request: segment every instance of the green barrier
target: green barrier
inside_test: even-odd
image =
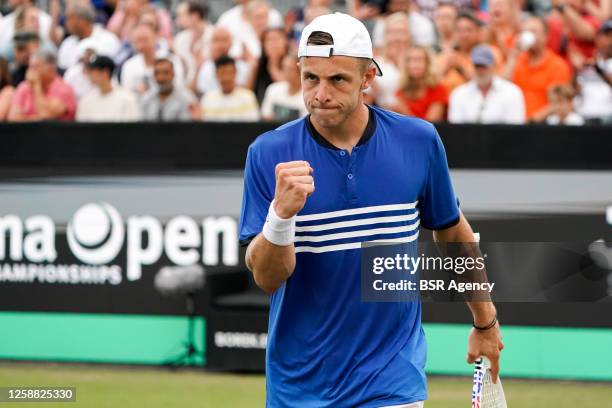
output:
[[[38,312],[0,312],[0,359],[29,360],[70,361],[133,364],[161,364],[177,356],[182,352],[187,335],[187,318],[183,316],[163,316],[108,314],[43,313]],[[205,323],[203,318],[197,317],[195,324],[195,343],[198,350],[204,351]],[[200,357],[193,360],[195,365],[204,365],[204,358]]]
[[[612,329],[509,326],[502,326],[502,333],[505,346],[501,359],[501,375],[507,377],[558,379],[596,380],[608,381],[612,379]],[[471,375],[472,369],[465,361],[467,349],[467,340],[470,327],[466,325],[448,324],[426,324],[424,326],[429,348],[427,371],[432,374],[457,375]]]
[[[187,318],[183,316],[159,316],[112,314],[84,314],[28,312],[0,312],[0,359],[94,362],[130,364],[160,364],[179,354],[183,349],[187,331]],[[612,346],[612,329],[509,326],[503,326],[505,348],[502,354],[502,377],[592,380],[612,381]],[[429,374],[452,375],[471,375],[473,368],[465,363],[469,325],[424,323],[429,348],[427,370]],[[197,349],[205,350],[205,320],[199,316],[196,321],[195,332]],[[205,365],[204,358],[198,358],[195,364]]]

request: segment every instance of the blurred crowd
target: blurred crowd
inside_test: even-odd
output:
[[[365,94],[368,103],[428,120],[458,123],[500,123],[519,124],[531,122],[572,125],[612,122],[612,0],[349,0],[338,4],[329,0],[306,0],[304,5],[281,13],[265,0],[239,0],[214,19],[205,0],[185,0],[171,7],[147,0],[50,0],[43,9],[31,0],[3,0],[5,14],[0,16],[0,121],[64,120],[89,121],[254,121],[263,120],[288,121],[307,114],[302,97],[296,48],[303,27],[319,15],[337,11],[347,12],[363,21],[371,32],[376,60],[384,73]]]

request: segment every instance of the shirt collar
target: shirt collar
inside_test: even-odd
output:
[[[369,117],[368,122],[364,131],[356,146],[360,146],[368,142],[374,134],[376,127],[376,122],[375,115],[373,110],[370,106],[366,105],[369,111]],[[335,146],[328,141],[324,136],[319,133],[311,123],[310,114],[306,118],[306,125],[309,133],[316,143],[326,148],[336,150],[342,150]]]

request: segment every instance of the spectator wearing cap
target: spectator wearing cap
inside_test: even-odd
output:
[[[436,59],[436,66],[438,74],[441,78],[443,84],[449,93],[458,86],[465,83],[471,79],[474,74],[474,68],[470,56],[472,49],[482,42],[482,23],[477,16],[470,12],[460,12],[455,20],[455,46],[451,49],[442,50]],[[497,47],[491,45],[491,50],[495,57],[495,66],[496,72],[502,68],[503,56]]]
[[[38,34],[32,31],[27,31],[23,32],[19,32],[15,34],[13,44],[13,53],[14,57],[12,62],[11,73],[11,80],[14,87],[16,87],[25,80],[26,74],[31,56],[40,49],[40,40]]]
[[[136,97],[133,93],[113,83],[113,75],[115,68],[113,60],[105,56],[92,56],[87,65],[87,70],[91,82],[95,88],[79,100],[76,121],[101,122],[115,122],[136,121],[141,118],[140,106]]]
[[[445,119],[446,115],[446,106],[448,102],[448,94],[445,88],[439,82],[434,69],[431,55],[425,47],[412,45],[408,50],[403,66],[399,89],[396,95],[397,103],[394,109],[400,113],[413,116],[430,121],[440,121]]]
[[[590,59],[583,58],[580,54],[574,55],[573,62],[577,73],[576,78],[576,82],[578,89],[578,94],[574,101],[576,105],[577,112],[588,122],[601,122],[612,123],[612,20],[607,20],[601,26],[598,32],[595,40],[596,50],[594,57]]]
[[[8,44],[13,38],[16,33],[23,28],[16,24],[20,13],[26,9],[31,7],[36,9],[37,31],[43,42],[46,42],[50,40],[50,34],[52,23],[51,16],[45,12],[35,7],[32,0],[8,0],[8,4],[12,11],[12,12],[4,16],[0,21],[0,45]]]
[[[13,97],[9,117],[9,121],[63,120],[73,120],[76,108],[76,98],[72,89],[62,79],[58,74],[55,55],[45,50],[39,50],[31,57],[26,75],[26,80],[18,86]]]
[[[571,77],[570,69],[566,61],[547,48],[547,23],[540,17],[530,17],[523,23],[521,37],[518,43],[524,51],[516,51],[510,54],[507,65],[507,78],[511,78],[513,82],[521,88],[525,99],[527,120],[542,121],[548,113],[547,109],[548,101],[548,89],[553,85],[570,83]]]
[[[221,89],[215,73],[215,61],[219,58],[225,55],[230,55],[230,51],[233,41],[231,31],[225,27],[221,26],[215,26],[212,32],[209,53],[199,69],[196,81],[196,86],[191,88],[196,90],[201,94],[205,94],[210,91]],[[246,86],[249,80],[252,67],[248,63],[241,59],[235,59],[236,72],[236,85],[240,87]]]
[[[483,44],[474,48],[471,53],[471,59],[475,67],[475,71],[472,80],[456,88],[450,95],[448,120],[452,123],[492,123],[521,124],[525,122],[525,110],[523,94],[516,85],[496,75],[494,68],[495,63],[494,56],[489,46]]]
[[[70,5],[67,9],[66,16],[66,26],[67,30],[71,35],[62,41],[58,53],[58,64],[60,68],[66,70],[79,62],[83,41],[90,43],[90,47],[94,47],[99,55],[105,55],[111,58],[115,56],[121,45],[116,35],[95,23],[96,14],[94,7],[87,3],[75,2]]]
[[[0,122],[6,120],[9,112],[11,101],[14,91],[14,87],[12,86],[9,68],[8,63],[3,57],[0,57]]]
[[[222,56],[215,61],[217,79],[220,85],[220,89],[211,91],[207,93],[202,97],[201,105],[203,121],[255,121],[259,120],[259,111],[257,101],[254,94],[250,89],[244,88],[236,87],[236,66],[233,58],[226,56]]]
[[[13,53],[14,49],[14,45],[15,35],[26,32],[34,33],[38,37],[41,48],[53,53],[57,50],[54,44],[46,37],[42,35],[40,28],[40,20],[39,16],[42,11],[36,7],[28,5],[17,9],[14,21],[14,29],[11,31],[15,34],[12,39],[4,43],[0,43],[0,56],[4,56],[11,62],[14,57]]]
[[[184,121],[199,118],[199,107],[195,97],[190,91],[184,88],[178,88],[174,86],[174,75],[172,62],[166,58],[159,58],[155,60],[154,71],[155,86],[148,93],[143,96],[142,104],[143,108],[143,119],[151,121]]]
[[[184,20],[184,28],[176,34],[173,43],[174,50],[177,55],[182,58],[187,67],[187,80],[191,81],[195,76],[210,43],[210,39],[212,32],[212,25],[207,21],[208,13],[208,5],[200,0],[189,0],[181,3],[186,10]]]
[[[146,93],[153,85],[153,68],[154,62],[157,57],[163,56],[168,58],[173,62],[175,78],[174,79],[175,85],[180,86],[184,85],[184,71],[183,66],[179,58],[175,55],[161,52],[159,54],[156,49],[156,34],[153,28],[149,24],[141,23],[132,31],[132,45],[137,54],[132,57],[125,62],[122,67],[120,81],[124,87],[140,95]]]
[[[65,82],[71,86],[78,100],[79,100],[96,87],[91,83],[88,71],[88,61],[97,53],[94,44],[88,45],[88,38],[79,44],[79,48],[83,47],[83,51],[79,50],[80,57],[77,63],[66,70],[63,76]]]

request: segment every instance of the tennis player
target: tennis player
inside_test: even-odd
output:
[[[266,369],[267,407],[422,407],[427,397],[425,366],[427,349],[421,322],[421,306],[418,302],[372,303],[360,302],[360,259],[362,242],[377,240],[396,242],[411,242],[417,239],[420,226],[434,230],[437,241],[474,242],[473,232],[460,210],[452,187],[443,145],[432,124],[364,104],[363,93],[381,73],[373,58],[371,40],[365,26],[358,20],[346,14],[336,13],[315,18],[303,31],[298,52],[304,100],[310,115],[259,136],[249,148],[245,171],[240,233],[241,244],[248,245],[246,263],[259,287],[271,294]],[[467,359],[470,364],[481,354],[491,359],[493,376],[497,375],[502,344],[494,306],[490,302],[469,303],[476,328],[470,332]]]

